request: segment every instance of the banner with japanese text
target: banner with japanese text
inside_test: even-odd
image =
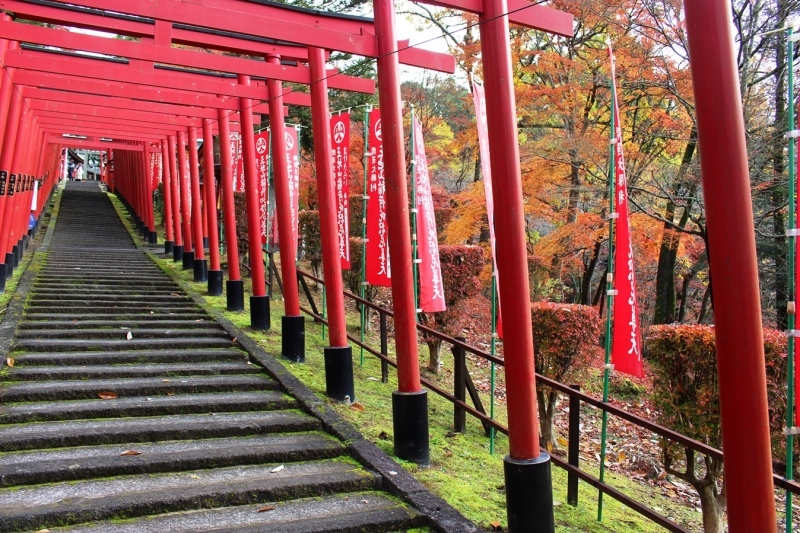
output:
[[[615,61],[612,49],[609,44],[609,52],[611,63],[612,83],[614,87],[614,136],[615,150],[614,171],[616,191],[613,201],[618,217],[616,222],[614,288],[617,292],[614,301],[614,326],[612,340],[612,361],[616,371],[626,373],[640,378],[644,377],[642,362],[642,356],[632,243],[630,234],[628,196],[627,190],[626,171],[623,153],[623,139],[616,92],[615,75]]]
[[[474,81],[472,85],[478,135],[480,160],[483,178],[490,237],[490,246],[495,278],[497,301],[497,335],[502,338],[502,322],[500,312],[499,275],[497,267],[496,254],[496,238],[494,222],[494,209],[493,192],[489,146],[489,136],[486,109],[486,100],[484,86]]]
[[[366,233],[367,237],[366,250],[366,282],[373,286],[391,287],[391,270],[389,258],[388,229],[386,210],[386,191],[384,171],[380,110],[374,109],[369,113],[368,126],[368,160],[365,179],[368,180],[367,220]]]
[[[268,185],[269,163],[269,131],[264,131],[255,135],[256,159],[256,166],[258,178],[259,206],[262,244],[267,244],[267,224],[268,202]]]
[[[425,151],[422,126],[415,115],[413,119],[415,172],[414,178],[416,183],[416,206],[418,219],[417,230],[417,246],[419,262],[419,305],[423,312],[440,312],[446,309],[438,246],[438,237],[427,162]]]
[[[336,218],[339,256],[342,270],[349,270],[351,266],[350,261],[349,222],[349,154],[350,132],[350,113],[342,113],[331,117],[330,123],[332,146],[332,163],[334,174],[334,189],[336,208]]]
[[[150,152],[149,170],[150,172],[152,190],[156,190],[162,181],[163,177],[162,155],[161,152]]]
[[[285,139],[287,164],[290,177],[289,182],[289,190],[290,212],[292,227],[293,244],[296,252],[298,234],[299,200],[299,171],[300,167],[299,152],[299,143],[298,130],[291,126],[287,126],[285,130]]]
[[[240,132],[230,132],[230,143],[233,183],[233,190],[236,192],[244,192],[244,172],[242,152],[242,140]]]

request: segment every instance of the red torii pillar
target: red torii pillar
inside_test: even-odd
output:
[[[162,165],[163,199],[164,205],[163,222],[165,230],[165,245],[164,254],[169,255],[173,254],[174,238],[172,216],[172,194],[168,150],[166,141],[161,141],[160,146],[162,157]]]
[[[240,270],[238,248],[238,240],[236,232],[236,219],[233,192],[233,166],[232,155],[230,151],[230,119],[227,111],[223,109],[218,109],[218,117],[220,141],[221,181],[223,217],[225,236],[228,272],[229,279],[226,283],[226,297],[227,311],[244,311],[244,295],[243,282],[240,278]]]
[[[33,116],[31,109],[24,109],[20,116],[20,124],[17,131],[17,137],[11,167],[11,173],[9,177],[9,184],[6,209],[0,229],[0,253],[6,252],[6,266],[12,265],[14,269],[18,266],[21,252],[18,245],[13,243],[12,236],[17,217],[19,216],[22,186],[25,178],[24,173],[28,150],[28,141],[31,133]]]
[[[213,132],[211,119],[203,119],[204,180],[204,203],[206,207],[206,213],[208,229],[209,251],[209,269],[207,273],[208,281],[208,294],[212,296],[220,296],[223,291],[223,274],[220,263],[219,239],[217,219],[216,194],[213,145]],[[221,153],[229,147],[229,142],[225,142],[221,136],[220,149]]]
[[[144,162],[145,171],[147,220],[148,232],[147,238],[149,244],[153,245],[157,244],[158,239],[156,229],[153,196],[153,177],[150,171],[151,167],[150,164],[153,156],[156,152],[151,149],[151,142],[145,142],[144,144],[147,149],[146,156]]]
[[[12,165],[15,146],[22,116],[22,94],[18,91],[13,91],[11,97],[8,118],[5,129],[5,134],[0,155],[0,224],[4,223],[5,219],[11,216],[12,200],[12,190],[15,185],[16,178],[12,172]],[[4,257],[4,262],[0,269],[0,288],[5,289],[5,281],[13,276],[14,262],[14,256],[0,247],[0,257]]]
[[[266,289],[263,254],[261,240],[261,230],[258,185],[258,176],[256,166],[256,157],[252,111],[252,100],[243,97],[239,99],[244,170],[248,236],[248,246],[250,258],[252,285],[252,295],[250,299],[251,309],[251,328],[267,330],[270,328],[270,317],[269,298],[266,294]],[[238,75],[239,85],[250,86],[250,77],[246,75]]]
[[[286,131],[283,113],[283,90],[281,81],[271,79],[267,81],[270,111],[271,147],[273,164],[276,212],[278,227],[285,314],[281,319],[282,356],[296,362],[303,362],[305,358],[305,321],[300,310],[297,276],[295,268],[296,248],[296,240],[293,234],[291,210],[299,208],[290,204],[289,183],[292,178],[285,153],[285,139]],[[271,54],[267,60],[273,64],[280,64],[280,57]]]
[[[194,231],[195,254],[193,267],[194,273],[194,282],[207,282],[208,278],[208,266],[204,257],[203,240],[203,231],[202,198],[200,192],[197,141],[197,127],[189,127],[189,156],[192,204],[191,205],[192,227]]]
[[[172,217],[175,241],[173,248],[173,262],[183,262],[183,232],[181,224],[180,206],[181,202],[179,185],[180,175],[177,170],[176,155],[176,137],[171,135],[168,138],[168,163],[170,167],[171,182],[172,212]]]
[[[708,225],[710,267],[714,282],[714,315],[719,381],[719,389],[729,529],[731,533],[775,532],[777,527],[772,470],[767,390],[763,347],[760,297],[749,172],[738,72],[734,51],[730,0],[687,0],[684,5],[696,104],[703,187]]]
[[[339,239],[336,228],[336,212],[329,118],[330,114],[328,96],[325,50],[317,47],[308,47],[308,52],[311,76],[312,121],[314,133],[314,147],[317,176],[321,244],[324,275],[326,286],[330,346],[324,348],[326,383],[326,394],[333,399],[344,401],[349,397],[350,401],[355,401],[352,361],[352,347],[348,346],[341,266],[338,250]]]
[[[419,361],[411,245],[408,196],[400,89],[399,66],[393,0],[373,0],[374,16],[378,45],[378,82],[384,152],[384,162],[392,285],[398,381],[398,390],[392,393],[394,444],[395,454],[402,459],[425,465],[430,464],[428,422],[427,391],[421,388],[419,368]]]
[[[184,242],[182,263],[184,270],[194,269],[194,259],[193,240],[190,210],[189,204],[191,200],[190,196],[189,183],[190,179],[186,174],[187,170],[186,151],[186,132],[180,131],[177,136],[177,155],[180,197],[181,203],[181,212],[183,235]]]

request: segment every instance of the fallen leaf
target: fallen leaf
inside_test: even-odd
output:
[[[498,531],[502,530],[501,525],[499,521],[493,521],[489,523],[491,524],[489,525],[494,529],[492,530]]]
[[[116,399],[117,398],[117,394],[113,392],[109,391],[102,391],[98,393],[99,398],[106,400]]]
[[[622,462],[626,460],[627,459],[627,455],[623,452],[620,452],[617,456],[617,460],[618,462]]]
[[[192,479],[200,479],[200,476],[194,475],[193,475],[188,476]]]
[[[260,512],[265,512],[274,510],[276,508],[273,506],[268,506],[265,506],[257,510],[259,511],[256,512],[262,513]]]
[[[136,456],[141,455],[141,452],[140,452],[133,450],[126,450],[119,455],[122,456]]]
[[[7,358],[6,360],[7,366],[12,367],[14,367],[15,361],[13,358]]]
[[[556,439],[558,444],[563,447],[567,447],[568,446],[568,442],[565,438],[561,437],[559,437]]]
[[[390,471],[388,472],[390,476],[396,476],[397,474],[397,472],[395,471]]]
[[[271,473],[276,473],[282,471],[285,467],[283,464],[276,467],[271,470]]]
[[[170,392],[169,392],[165,395],[170,396],[175,396],[175,394]]]
[[[231,341],[232,343],[236,343],[237,342],[237,338],[235,336]]]
[[[133,337],[133,336],[131,332],[132,331],[128,331],[126,336],[127,340],[131,340]]]
[[[357,402],[355,402],[350,405],[351,409],[357,410],[363,412],[366,410],[364,406],[361,404]]]
[[[167,383],[171,382],[171,380],[167,379],[163,379],[162,382]]]
[[[36,531],[36,533],[50,533],[50,530],[48,529],[43,529]]]

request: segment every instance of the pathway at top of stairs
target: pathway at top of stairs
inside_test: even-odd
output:
[[[16,363],[3,371],[0,398],[0,531],[61,530],[88,532],[249,531],[286,533],[400,531],[419,527],[437,531],[468,532],[478,529],[439,499],[428,493],[394,462],[350,428],[344,432],[355,437],[342,441],[342,421],[331,411],[316,416],[308,405],[308,390],[298,396],[296,383],[290,387],[258,365],[259,361],[161,271],[133,241],[108,198],[95,183],[68,183],[62,194],[54,231],[38,254],[45,254],[34,280],[8,356]]]

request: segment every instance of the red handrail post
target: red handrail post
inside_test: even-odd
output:
[[[728,523],[731,533],[758,532],[775,532],[777,526],[772,474],[771,451],[758,272],[749,173],[738,71],[734,50],[730,0],[686,0],[685,10],[691,69],[696,105],[703,188],[708,226],[710,267],[714,286],[714,317],[719,380],[719,390],[727,499]]]
[[[394,451],[400,458],[424,465],[430,464],[429,447],[427,393],[420,385],[419,361],[410,230],[408,188],[405,165],[405,156],[394,4],[393,0],[373,0],[378,49],[377,69],[383,140],[390,256],[392,275],[392,291],[394,307],[395,337],[397,358],[398,390],[393,392]]]

